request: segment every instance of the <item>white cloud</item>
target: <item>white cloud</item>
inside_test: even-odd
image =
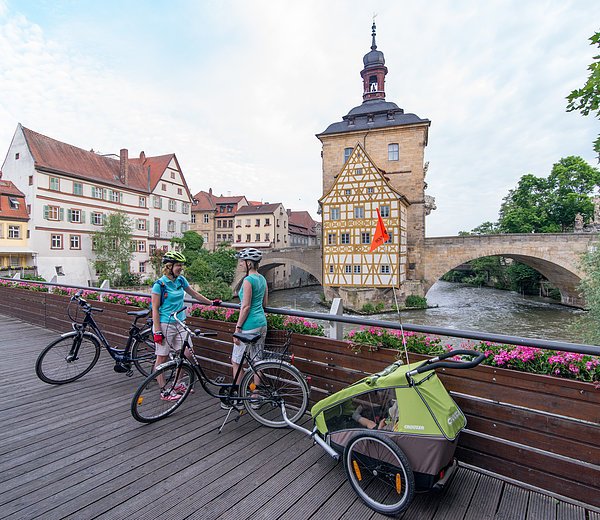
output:
[[[193,192],[211,187],[218,193],[246,194],[250,199],[280,201],[287,207],[315,212],[321,192],[320,144],[314,136],[361,102],[361,57],[369,50],[371,15],[377,12],[379,50],[384,51],[389,72],[386,81],[387,100],[432,121],[426,157],[431,163],[427,181],[439,208],[427,220],[428,235],[452,234],[496,218],[500,200],[525,172],[547,176],[553,163],[564,155],[580,155],[593,162],[591,144],[597,132],[595,120],[565,113],[565,96],[585,80],[594,49],[588,45],[600,7],[593,1],[561,2],[449,2],[441,0],[429,2],[289,1],[231,1],[201,3],[181,0],[137,12],[109,1],[84,8],[53,1],[53,12],[20,14],[4,1],[0,0],[0,145],[7,147],[17,122],[70,144],[111,153],[126,146],[133,156],[143,149],[148,155],[176,152]]]

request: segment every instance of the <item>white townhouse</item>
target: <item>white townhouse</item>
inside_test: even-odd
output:
[[[168,249],[172,238],[180,236],[190,226],[192,197],[175,154],[147,158],[143,151],[138,158],[129,158],[127,149],[122,149],[119,155],[102,155],[58,141],[23,127],[19,123],[1,169],[5,180],[9,180],[24,193],[29,214],[30,248],[36,254],[38,273],[48,279],[58,274],[66,282],[85,285],[98,280],[93,265],[92,233],[101,230],[107,215],[118,210],[125,212],[133,221],[134,255],[130,266],[131,272],[144,273],[150,270],[149,255],[154,248]]]

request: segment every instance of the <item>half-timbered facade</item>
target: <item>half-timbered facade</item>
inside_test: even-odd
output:
[[[329,192],[320,199],[323,216],[323,287],[369,287],[384,288],[399,287],[406,278],[406,224],[408,203],[404,197],[390,186],[384,175],[371,160],[361,145],[357,143]],[[377,222],[377,208],[379,210],[389,235],[389,240],[371,252],[370,248]]]

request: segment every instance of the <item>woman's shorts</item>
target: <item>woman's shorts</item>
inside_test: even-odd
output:
[[[233,344],[232,361],[237,364],[241,363],[246,348],[249,348],[248,355],[252,361],[260,361],[263,357],[263,353],[267,330],[267,325],[259,328],[248,330],[243,330],[243,334],[257,333],[261,332],[261,338],[252,345],[241,342],[239,345]]]
[[[178,350],[182,347],[186,333],[184,328],[177,322],[171,323],[161,323],[161,330],[164,336],[163,342],[160,344],[155,344],[156,349],[155,352],[157,356],[168,356],[171,350]]]

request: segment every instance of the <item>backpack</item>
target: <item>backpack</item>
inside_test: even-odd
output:
[[[168,297],[165,283],[161,280],[160,279],[155,282],[155,283],[159,283],[161,292],[160,293],[160,304],[159,308],[163,303],[165,298]],[[152,299],[150,299],[150,302],[149,309],[152,310]]]

